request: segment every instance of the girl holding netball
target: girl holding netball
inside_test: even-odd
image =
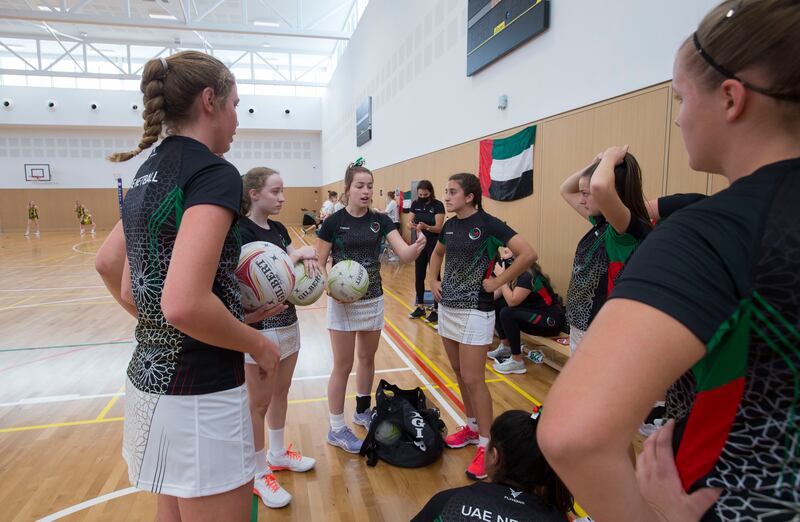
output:
[[[316,461],[285,445],[284,430],[288,403],[287,399],[300,347],[300,335],[297,314],[293,304],[287,304],[287,308],[279,314],[251,325],[280,348],[280,362],[277,373],[268,378],[249,354],[245,355],[245,370],[256,451],[256,468],[254,490],[266,506],[273,508],[283,507],[292,500],[292,496],[280,485],[271,471],[284,470],[304,472],[313,468]],[[283,224],[269,218],[280,213],[285,199],[281,174],[264,166],[249,170],[243,178],[244,189],[241,219],[239,225],[243,245],[255,241],[264,241],[274,244],[289,254],[293,262],[304,261],[308,274],[318,274],[315,249],[307,245],[296,250],[291,244],[291,238],[287,229]],[[269,450],[265,450],[265,416],[268,429]]]
[[[370,209],[373,193],[373,176],[370,170],[360,164],[351,164],[345,173],[344,190],[347,205],[324,221],[319,231],[318,254],[320,260],[325,260],[332,254],[333,264],[349,259],[360,263],[367,271],[370,284],[365,295],[359,301],[345,304],[328,297],[328,323],[333,355],[333,367],[328,386],[328,397],[330,428],[327,438],[328,443],[351,453],[359,453],[362,442],[346,425],[344,415],[345,388],[356,355],[358,359],[356,374],[356,408],[353,423],[368,427],[371,415],[371,395],[374,377],[375,356],[384,322],[383,312],[384,308],[379,259],[382,242],[384,237],[402,262],[413,262],[425,247],[425,237],[421,233],[416,242],[407,245],[388,216]]]
[[[525,239],[501,221],[485,212],[481,205],[482,192],[478,178],[472,174],[460,173],[450,177],[445,191],[444,202],[446,210],[456,216],[445,222],[431,258],[427,281],[439,306],[439,332],[450,363],[456,375],[467,415],[467,424],[445,439],[450,448],[460,448],[472,443],[478,445],[475,457],[465,473],[472,479],[486,478],[484,459],[492,418],[492,398],[484,380],[486,355],[494,333],[494,291],[518,277],[537,259],[537,255]],[[505,245],[513,252],[516,261],[498,277],[492,277],[493,266],[498,258],[498,248]],[[444,258],[444,278],[440,283],[436,276],[439,272]]]
[[[137,317],[136,346],[127,373],[123,452],[133,487],[157,494],[158,520],[248,521],[255,469],[252,428],[245,384],[244,353],[248,353],[269,376],[275,372],[280,358],[277,345],[243,322],[255,323],[284,307],[244,314],[235,272],[241,247],[237,223],[242,201],[242,181],[234,166],[218,156],[228,151],[237,127],[237,90],[232,74],[222,62],[201,52],[185,51],[168,57],[149,60],[144,67],[141,86],[144,97],[144,134],[136,150],[112,154],[110,161],[127,161],[155,143],[166,127],[168,135],[138,170],[126,195],[121,227],[116,226],[100,253],[97,265],[106,278],[122,272],[122,285],[107,285],[114,297],[132,304],[127,310]]]

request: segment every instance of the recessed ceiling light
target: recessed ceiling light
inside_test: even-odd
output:
[[[278,27],[281,25],[277,22],[272,22],[255,20],[254,22],[253,20],[253,25],[267,27]]]
[[[178,20],[175,16],[168,14],[154,13],[150,13],[149,16],[151,19],[172,20]]]

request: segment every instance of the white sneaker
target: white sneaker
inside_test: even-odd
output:
[[[292,451],[292,445],[291,444],[282,455],[274,456],[271,452],[267,451],[267,459],[269,466],[272,471],[282,471],[286,470],[296,472],[305,472],[314,468],[316,460],[312,458],[303,456],[300,452]]]
[[[524,361],[517,361],[512,358],[513,357],[509,357],[501,362],[495,362],[493,365],[494,370],[502,374],[523,374],[527,372],[525,366]]]
[[[511,353],[510,347],[500,342],[497,347],[497,348],[487,353],[487,357],[493,359],[497,361],[502,358],[506,357],[510,357]]]
[[[280,486],[273,474],[270,473],[256,478],[254,484],[253,493],[257,495],[268,508],[280,508],[289,504],[292,499],[292,495],[288,493],[285,489]]]

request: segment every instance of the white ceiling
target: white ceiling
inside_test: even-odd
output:
[[[335,64],[330,58],[346,44],[368,0],[0,0],[0,59],[7,58],[0,67],[0,74],[29,74],[43,76],[48,70],[65,72],[64,65],[75,63],[75,74],[91,73],[83,54],[117,63],[118,71],[95,71],[95,77],[116,73],[119,78],[131,79],[141,61],[157,55],[185,48],[201,48],[230,64],[237,60],[238,67],[277,69],[281,72],[268,79],[272,84],[305,82],[320,86],[326,83]],[[47,69],[48,65],[59,58],[61,65]],[[309,76],[310,69],[328,74]],[[19,68],[29,72],[13,72]],[[327,58],[331,63],[322,63]]]

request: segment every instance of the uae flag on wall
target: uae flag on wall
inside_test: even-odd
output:
[[[494,200],[503,201],[509,201],[519,199],[531,195],[533,191],[533,153],[536,130],[536,126],[531,126],[507,138],[480,140],[479,176],[483,195]]]
[[[398,187],[396,190],[396,199],[398,199],[398,205],[400,213],[409,213],[412,202],[411,191],[407,191],[403,192]]]

